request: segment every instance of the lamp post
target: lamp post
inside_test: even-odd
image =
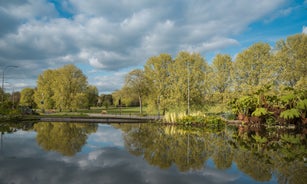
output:
[[[188,60],[187,65],[187,73],[188,83],[187,81],[188,85],[187,83],[188,87],[187,86],[188,90],[187,88],[188,95],[187,104],[187,115],[191,114],[190,113],[190,64]]]
[[[3,91],[2,96],[2,106],[4,103],[4,96],[5,92],[4,87],[4,82],[5,70],[9,68],[17,68],[18,66],[9,65],[9,66],[4,67],[3,71],[2,72],[2,93]]]

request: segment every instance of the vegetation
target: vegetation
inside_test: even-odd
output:
[[[61,68],[45,70],[37,79],[36,89],[24,88],[21,93],[7,94],[1,88],[0,92],[3,97],[0,114],[5,115],[9,114],[11,110],[17,109],[18,105],[50,111],[75,111],[79,109],[88,109],[97,106],[107,109],[114,107],[139,106],[139,113],[143,115],[145,106],[148,114],[165,115],[169,113],[179,114],[183,112],[187,117],[194,112],[200,112],[204,114],[209,112],[220,113],[234,112],[240,120],[246,122],[275,123],[279,121],[283,124],[306,124],[306,94],[307,84],[306,65],[307,55],[305,51],[307,44],[307,34],[296,34],[277,42],[273,49],[268,43],[256,43],[241,52],[234,59],[226,54],[217,54],[210,65],[199,53],[179,52],[175,58],[165,53],[149,58],[142,69],[135,69],[128,73],[123,88],[111,94],[99,94],[97,88],[88,84],[86,76],[75,65],[66,65]],[[230,105],[227,109],[226,104]]]
[[[259,129],[253,129],[246,127],[242,129],[229,126],[222,126],[221,128],[212,130],[211,127],[200,127],[202,128],[182,126],[158,126],[154,124],[143,124],[135,126],[128,124],[123,124],[119,125],[112,125],[120,129],[124,132],[125,148],[132,154],[140,156],[150,164],[165,169],[172,167],[176,167],[183,172],[188,172],[192,170],[201,170],[211,158],[217,169],[230,169],[234,163],[237,168],[254,179],[261,182],[269,182],[274,174],[280,184],[287,180],[287,183],[301,183],[306,180],[306,163],[305,159],[307,154],[305,135],[290,133],[282,129],[271,131]]]
[[[306,94],[307,84],[306,67],[307,55],[304,49],[307,45],[307,34],[298,34],[289,37],[285,40],[278,41],[275,48],[271,48],[269,44],[260,42],[253,45],[239,53],[233,61],[229,55],[217,54],[210,66],[206,60],[197,53],[181,52],[173,59],[169,54],[162,54],[149,58],[143,68],[136,70],[143,75],[133,75],[134,81],[142,81],[142,85],[126,81],[126,85],[114,94],[121,94],[122,99],[129,98],[136,98],[143,90],[142,101],[142,106],[145,104],[151,110],[155,111],[164,115],[168,113],[182,114],[182,111],[188,117],[191,112],[206,112],[210,107],[218,105],[223,106],[228,103],[232,111],[237,114],[239,119],[249,123],[255,122],[260,123],[276,122],[280,121],[284,124],[295,123],[293,124],[305,124],[306,118]],[[136,71],[133,71],[127,75],[128,79]],[[292,97],[290,92],[285,89],[292,89]],[[299,123],[294,122],[299,120]]]
[[[60,111],[63,109],[75,110],[81,108],[88,108],[96,103],[96,98],[98,95],[98,91],[96,87],[88,85],[87,79],[80,69],[77,68],[73,65],[67,65],[63,67],[55,70],[47,70],[42,73],[39,77],[37,83],[37,88],[35,92],[35,101],[40,109],[60,109]]]

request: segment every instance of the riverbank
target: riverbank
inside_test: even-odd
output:
[[[89,114],[77,115],[29,115],[25,116],[7,117],[2,117],[0,121],[1,122],[21,122],[21,121],[25,122],[29,121],[44,122],[73,122],[104,123],[146,123],[155,121],[159,120],[159,116],[147,116],[125,115],[116,115],[98,114],[87,113]]]

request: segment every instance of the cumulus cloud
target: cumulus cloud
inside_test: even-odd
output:
[[[285,0],[280,0],[249,2],[243,0],[229,1],[177,1],[173,0],[167,1],[154,1],[124,0],[117,1],[101,0],[86,1],[80,0],[70,0],[62,1],[56,5],[46,0],[29,0],[23,1],[18,0],[14,1],[0,1],[0,21],[1,25],[0,32],[0,65],[12,64],[22,66],[35,66],[36,75],[40,73],[45,69],[59,67],[66,63],[85,64],[97,70],[121,72],[130,68],[142,66],[148,58],[162,52],[174,55],[182,49],[187,49],[204,55],[209,51],[226,48],[240,43],[233,37],[244,30],[252,23],[267,15],[271,15],[273,11],[285,4]],[[94,82],[93,78],[89,77],[90,83]],[[72,16],[64,16],[68,14]]]
[[[303,26],[302,33],[307,34],[307,27],[305,26]]]
[[[126,72],[115,72],[111,74],[107,74],[100,76],[98,76],[94,77],[94,80],[93,85],[97,86],[99,89],[103,89],[99,92],[106,94],[107,94],[113,91],[121,89],[122,85],[124,81],[124,78],[126,74]]]

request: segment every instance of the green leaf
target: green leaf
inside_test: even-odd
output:
[[[292,108],[293,109],[286,110],[282,112],[281,111],[280,117],[281,117],[288,120],[300,117],[300,113],[298,109]]]
[[[305,99],[303,100],[298,102],[296,106],[296,108],[297,108],[301,110],[307,110],[307,99]]]
[[[262,143],[260,144],[265,143],[268,141],[266,137],[262,137],[258,135],[252,135],[253,139],[258,143]]]
[[[251,114],[254,116],[261,117],[259,116],[264,116],[269,114],[269,111],[265,108],[256,108],[256,110]]]

